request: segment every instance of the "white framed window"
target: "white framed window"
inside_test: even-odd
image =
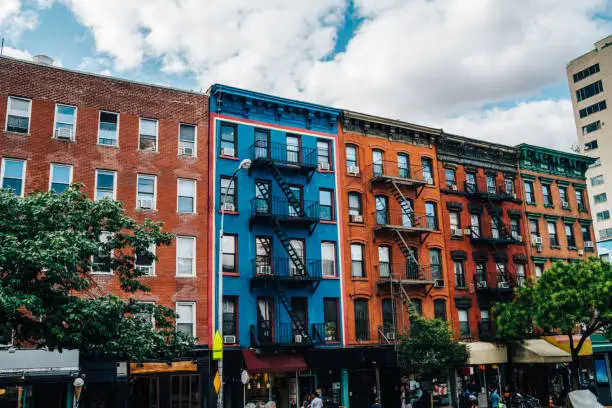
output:
[[[96,170],[95,191],[95,200],[100,200],[104,198],[109,198],[114,200],[116,199],[117,171],[101,170]]]
[[[195,125],[187,124],[179,123],[179,149],[178,154],[184,156],[196,156],[196,151],[197,129]]]
[[[156,176],[148,175],[137,175],[137,199],[136,208],[139,209],[154,210],[156,207]]]
[[[62,140],[75,140],[77,108],[74,106],[60,104],[56,104],[53,137]]]
[[[322,277],[336,277],[336,246],[335,242],[331,242],[321,242],[322,266]]]
[[[117,113],[105,111],[100,111],[99,114],[98,141],[98,145],[111,146],[118,146],[119,114]]]
[[[6,123],[5,130],[11,132],[25,134],[30,134],[31,109],[32,100],[31,99],[9,96],[8,98]]]
[[[71,165],[59,164],[51,163],[50,174],[49,187],[49,191],[53,191],[59,194],[67,190],[72,182],[73,174],[73,166]]]
[[[176,319],[177,331],[184,333],[193,337],[196,335],[195,324],[196,313],[195,308],[195,302],[176,302],[176,311],[177,317]]]
[[[144,151],[152,151],[156,152],[158,143],[158,121],[153,119],[140,118],[139,127],[139,150]]]
[[[91,263],[91,274],[112,274],[111,262],[113,256],[113,252],[112,250],[108,252],[99,251],[98,254],[92,256]],[[101,244],[105,244],[109,241],[112,236],[111,232],[105,232],[105,231],[100,234],[99,240]]]
[[[176,276],[195,276],[195,247],[196,241],[195,237],[183,236],[177,236],[176,241],[176,255],[177,257]]]
[[[364,246],[361,244],[350,244],[351,253],[352,273],[352,277],[365,277],[364,262]]]
[[[2,189],[11,189],[17,196],[24,197],[25,174],[26,164],[25,160],[6,158],[2,158],[2,165],[0,171],[0,177],[2,181]]]
[[[180,213],[195,213],[196,205],[196,184],[195,180],[189,179],[183,179],[179,178],[177,182],[177,190],[178,194],[177,205],[177,211]]]
[[[135,270],[142,271],[144,275],[151,276],[155,276],[155,263],[156,245],[153,244],[149,246],[147,253],[140,253],[136,252]]]

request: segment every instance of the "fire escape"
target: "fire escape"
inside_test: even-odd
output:
[[[255,169],[264,170],[270,174],[282,191],[283,195],[279,197],[271,196],[271,181],[256,180],[256,195],[251,204],[251,212],[249,227],[251,232],[256,225],[270,226],[286,253],[287,257],[273,257],[272,239],[258,238],[257,243],[262,250],[257,253],[253,263],[253,276],[250,282],[250,288],[269,288],[274,290],[278,299],[291,321],[290,325],[282,325],[277,317],[274,321],[274,328],[251,325],[251,339],[254,346],[280,345],[297,346],[310,346],[324,342],[323,324],[312,324],[310,330],[303,318],[294,308],[287,293],[291,288],[308,287],[314,294],[322,279],[322,267],[321,260],[304,259],[304,248],[295,248],[285,231],[287,226],[307,229],[310,236],[319,222],[319,202],[305,201],[293,191],[285,178],[288,174],[302,176],[309,182],[317,167],[317,149],[298,148],[298,146],[275,143],[260,140],[251,146],[252,164],[248,173]]]

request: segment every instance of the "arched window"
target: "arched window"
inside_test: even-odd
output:
[[[368,299],[355,299],[354,303],[354,307],[355,329],[356,340],[369,340],[369,316]]]

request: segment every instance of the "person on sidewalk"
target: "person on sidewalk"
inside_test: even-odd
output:
[[[319,394],[315,392],[313,400],[311,402],[310,408],[323,408],[323,402]]]
[[[501,397],[500,396],[496,387],[493,387],[491,391],[490,397],[491,407],[494,408],[500,408]]]
[[[379,398],[375,398],[374,402],[371,406],[371,408],[381,408],[381,406]]]

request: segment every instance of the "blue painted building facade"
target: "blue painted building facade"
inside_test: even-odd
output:
[[[211,271],[218,271],[220,261],[223,269],[223,331],[226,355],[233,350],[243,350],[234,363],[247,368],[257,363],[249,361],[249,350],[256,350],[261,364],[265,365],[265,355],[307,356],[312,350],[340,348],[344,343],[344,332],[341,233],[342,214],[340,210],[337,165],[338,150],[337,135],[340,110],[285,99],[215,84],[209,89],[211,117],[210,158],[211,212]],[[290,378],[273,379],[274,368],[264,377],[252,377],[253,389],[265,382],[271,396],[282,403],[292,398],[301,399],[299,392],[307,392],[318,385],[316,376],[293,386]],[[209,289],[210,321],[217,321],[218,286],[217,273],[211,273]],[[281,368],[277,371],[294,372],[310,370],[307,366]],[[275,395],[280,388],[295,389],[295,396]],[[250,168],[238,170],[233,181],[231,177],[244,159],[250,160]],[[222,211],[224,215],[223,242],[218,242]],[[277,392],[272,381],[283,381]],[[252,398],[246,397],[248,401],[256,401],[257,391]],[[219,245],[222,245],[222,254],[219,260]]]

